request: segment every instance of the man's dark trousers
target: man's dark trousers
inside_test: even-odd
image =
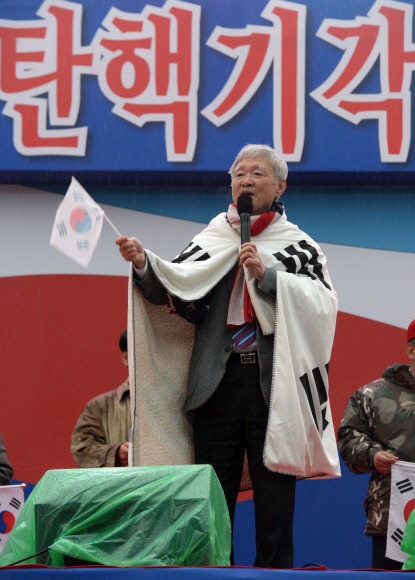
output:
[[[225,493],[231,520],[233,526],[235,507],[242,473],[245,450],[247,450],[249,469],[253,487],[256,531],[256,558],[254,567],[293,568],[293,539],[292,526],[294,511],[296,477],[268,471],[263,464],[263,450],[268,417],[268,408],[265,402],[260,385],[258,364],[241,364],[239,354],[232,354],[227,364],[225,375],[215,392],[205,404],[195,410],[194,425],[195,459],[197,464],[211,464],[214,468]]]

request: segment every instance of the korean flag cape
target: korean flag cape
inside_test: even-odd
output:
[[[319,246],[308,236],[287,220],[284,214],[253,239],[264,265],[277,271],[276,299],[274,304],[267,297],[265,301],[255,287],[256,281],[245,268],[245,277],[254,309],[263,334],[275,334],[273,370],[270,410],[263,460],[267,469],[304,478],[340,476],[340,468],[328,395],[328,369],[334,335],[337,310],[337,298],[326,267],[326,260]],[[170,314],[166,306],[154,306],[143,298],[130,275],[129,299],[129,360],[133,423],[129,462],[134,465],[181,464],[193,462],[191,423],[183,411],[186,394],[187,373],[193,345],[194,327],[179,316]],[[238,260],[240,236],[230,225],[224,213],[214,218],[173,263],[162,260],[150,251],[146,251],[148,259],[157,277],[170,294],[184,301],[194,301],[203,297],[228,273]]]

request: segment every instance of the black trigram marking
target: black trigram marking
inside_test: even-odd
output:
[[[323,431],[326,429],[329,423],[326,419],[326,410],[328,397],[327,396],[327,391],[319,368],[317,367],[312,370],[312,374],[319,398],[320,407],[318,411],[321,415],[321,420]],[[300,379],[306,394],[316,427],[318,428],[318,424],[317,411],[315,407],[312,395],[309,377],[307,373],[300,377]],[[329,362],[325,366],[328,374]]]
[[[393,534],[391,536],[392,539],[399,544],[400,546],[402,541],[403,535],[403,531],[401,531],[398,527]]]
[[[409,479],[407,478],[403,480],[400,480],[402,481],[396,483],[396,485],[398,488],[401,494],[405,493],[414,489]]]
[[[198,252],[202,251],[201,247],[197,245],[193,245],[192,241],[183,252],[176,257],[171,263],[180,263],[187,260],[193,256]],[[206,252],[194,261],[202,261],[207,260],[211,256]],[[192,246],[194,246],[190,249],[188,249]],[[190,251],[185,251],[188,250]]]
[[[74,191],[73,194],[74,201],[81,202],[85,201],[84,200],[84,196],[83,192],[78,191]]]
[[[14,498],[12,498],[12,499],[9,503],[9,505],[13,507],[18,510],[20,509],[21,503],[18,499]]]
[[[303,251],[298,250],[294,245],[287,246],[283,251],[290,255],[286,257],[281,251],[274,254],[275,258],[284,264],[287,272],[292,274],[305,275],[315,280],[319,280],[323,283],[325,287],[331,290],[331,288],[324,278],[322,270],[322,266],[318,261],[318,253],[315,247],[311,246],[304,239],[297,244]],[[309,257],[305,250],[311,255],[311,260]]]
[[[61,222],[57,222],[56,226],[58,230],[61,237],[61,238],[67,235],[67,232],[66,227],[64,221],[59,221]]]
[[[77,249],[81,251],[89,251],[89,241],[87,240],[77,240]]]

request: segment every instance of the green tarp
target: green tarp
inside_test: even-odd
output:
[[[59,470],[48,471],[30,495],[21,512],[0,557],[0,565],[7,565],[50,547],[49,552],[25,562],[46,564],[52,566],[64,566],[76,559],[100,564],[120,566],[144,566],[165,565],[198,566],[229,565],[231,542],[231,527],[224,494],[212,466],[207,465],[193,466],[170,466]]]
[[[403,570],[411,570],[415,568],[415,509],[409,516],[404,532],[401,546],[401,550],[409,555],[408,556],[404,563],[402,567]]]

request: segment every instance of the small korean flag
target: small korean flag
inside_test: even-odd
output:
[[[2,486],[0,489],[0,555],[6,542],[24,503],[24,492],[21,486]]]
[[[73,176],[72,181],[64,198],[57,211],[50,241],[50,245],[54,247],[84,267],[87,268],[99,239],[103,224],[104,212]]]
[[[409,516],[415,507],[415,463],[411,463],[402,461],[398,461],[392,465],[391,486],[391,498],[388,523],[386,556],[392,559],[403,563],[409,555],[401,550],[401,546],[403,535]]]

